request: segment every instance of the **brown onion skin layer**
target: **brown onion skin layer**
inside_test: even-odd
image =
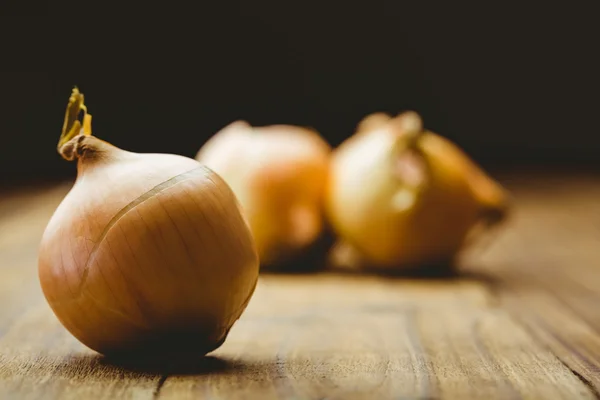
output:
[[[40,246],[39,277],[45,297],[61,323],[81,342],[97,352],[108,355],[142,351],[207,353],[220,346],[234,323],[245,309],[255,289],[259,270],[258,256],[249,228],[232,191],[216,173],[192,159],[180,156],[161,154],[137,154],[121,150],[92,136],[72,138],[77,142],[75,152],[78,158],[78,177],[73,187],[57,209],[48,224]]]

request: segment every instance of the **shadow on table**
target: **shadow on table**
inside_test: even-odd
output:
[[[424,265],[414,269],[394,271],[370,270],[328,269],[326,271],[345,275],[356,276],[371,276],[393,279],[419,281],[474,281],[490,285],[494,285],[498,284],[497,278],[493,275],[483,270],[478,270],[473,268],[465,269],[448,264],[435,264],[433,265]]]
[[[323,271],[326,267],[326,255],[335,242],[335,236],[327,229],[318,239],[307,248],[294,252],[279,254],[279,260],[277,264],[267,264],[261,263],[261,273],[268,274],[299,275],[310,274]]]
[[[273,276],[282,275],[292,276],[297,275],[333,274],[358,277],[363,276],[373,276],[390,279],[441,281],[475,281],[484,283],[488,285],[495,285],[498,279],[483,269],[479,269],[472,265],[467,270],[451,263],[440,263],[420,266],[408,269],[396,270],[387,270],[371,268],[364,268],[358,269],[338,267],[338,268],[328,265],[327,258],[328,243],[321,242],[301,255],[287,262],[281,263],[277,266],[261,265],[261,275]]]
[[[267,269],[261,270],[261,275],[302,275],[331,274],[358,277],[362,276],[367,277],[379,277],[387,279],[401,280],[438,281],[475,281],[494,286],[498,283],[497,277],[483,270],[469,269],[463,269],[447,264],[438,264],[436,265],[427,265],[409,270],[395,271],[386,271],[370,269],[363,269],[359,270],[351,269],[324,267],[320,268],[304,269],[301,264],[295,268],[273,270]]]
[[[418,266],[413,268],[400,270],[386,270],[366,268],[362,269],[340,268],[331,267],[328,262],[328,254],[332,249],[336,240],[332,232],[327,228],[319,239],[308,248],[295,254],[291,254],[277,265],[261,265],[261,275],[308,275],[324,273],[353,276],[377,276],[385,278],[394,279],[445,281],[475,281],[484,283],[488,285],[497,285],[497,278],[481,269],[473,268],[466,269],[458,267],[449,262]]]
[[[134,357],[107,357],[98,355],[98,364],[108,367],[114,367],[124,369],[131,372],[154,375],[201,375],[229,373],[247,368],[246,364],[240,361],[231,360],[210,355],[195,357],[160,359],[136,356]]]
[[[120,358],[108,357],[95,353],[86,352],[67,356],[52,357],[52,356],[24,358],[9,360],[4,363],[4,378],[23,376],[23,371],[28,371],[27,375],[34,379],[51,372],[53,376],[60,379],[87,378],[109,382],[114,382],[115,379],[126,379],[153,378],[177,375],[181,376],[188,375],[200,376],[205,375],[233,375],[250,370],[269,367],[266,362],[260,365],[256,362],[241,361],[213,356],[199,356],[194,358],[162,360],[133,357]]]

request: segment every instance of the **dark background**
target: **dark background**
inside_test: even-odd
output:
[[[361,118],[374,111],[396,112],[410,108],[421,113],[427,127],[457,142],[488,169],[519,168],[532,165],[544,168],[595,168],[600,161],[600,140],[596,119],[598,104],[598,22],[590,4],[565,3],[545,4],[480,3],[381,1],[363,2],[271,1],[221,2],[176,9],[163,3],[154,10],[103,10],[95,6],[73,8],[78,13],[73,18],[54,16],[49,8],[31,8],[23,3],[5,3],[0,13],[0,179],[3,185],[73,178],[76,166],[61,160],[55,150],[71,88],[78,84],[94,117],[94,134],[120,147],[139,152],[169,152],[192,156],[209,136],[235,119],[245,119],[255,125],[282,123],[306,125],[317,128],[333,146],[351,134]]]

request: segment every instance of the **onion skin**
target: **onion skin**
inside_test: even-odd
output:
[[[42,239],[39,254],[39,278],[46,299],[61,323],[83,344],[102,354],[113,355],[133,352],[206,354],[222,344],[232,326],[245,309],[255,289],[259,272],[257,252],[250,231],[232,191],[216,173],[190,158],[165,154],[140,154],[124,151],[93,136],[79,134],[60,146],[66,154],[78,158],[76,182],[50,219]]]
[[[467,244],[473,230],[480,224],[491,226],[505,219],[510,205],[508,193],[467,156],[458,146],[437,134],[422,129],[419,114],[408,112],[393,118],[381,113],[372,114],[361,121],[355,134],[334,150],[326,198],[326,208],[329,221],[340,240],[332,257],[334,265],[393,270],[405,270],[424,266],[452,264],[456,256]],[[409,179],[411,172],[407,165],[421,174],[413,182]]]
[[[253,127],[244,121],[235,121],[219,131],[201,147],[195,159],[208,166],[222,176],[236,194],[242,205],[252,231],[263,267],[276,269],[286,267],[291,259],[298,256],[319,238],[324,228],[323,204],[331,147],[315,131],[301,127],[286,125],[277,125]]]

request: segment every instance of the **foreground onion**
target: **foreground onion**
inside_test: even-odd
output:
[[[196,161],[182,156],[163,154],[137,154],[119,149],[91,135],[91,118],[83,104],[83,95],[75,88],[68,105],[58,150],[66,160],[78,159],[78,174],[75,184],[54,213],[44,233],[39,254],[39,276],[45,297],[61,323],[82,343],[101,353],[110,354],[150,350],[155,352],[204,354],[220,346],[234,323],[245,309],[254,291],[258,276],[258,258],[251,234],[232,191],[218,175]],[[77,117],[84,110],[83,127]]]
[[[218,173],[231,187],[239,199],[247,217],[257,246],[262,264],[271,267],[280,267],[314,242],[323,231],[322,204],[331,148],[316,132],[302,127],[286,125],[277,125],[254,127],[243,121],[236,121],[223,128],[204,144],[195,158]]]
[[[492,226],[503,220],[509,207],[508,193],[468,157],[459,147],[437,134],[423,130],[420,116],[413,112],[405,112],[394,118],[382,113],[372,114],[361,121],[355,134],[339,146],[333,153],[326,199],[327,214],[334,230],[341,237],[332,254],[332,261],[342,266],[400,269],[433,264],[451,264],[470,238],[474,238],[475,228]]]

